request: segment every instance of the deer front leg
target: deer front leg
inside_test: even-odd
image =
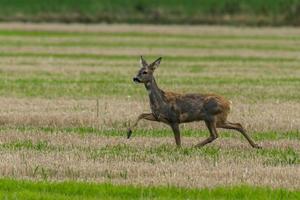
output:
[[[181,147],[181,140],[180,135],[179,124],[175,123],[176,124],[170,124],[171,127],[173,131],[175,138],[175,140],[177,147]]]
[[[132,129],[138,125],[138,122],[142,119],[144,119],[152,121],[157,121],[153,114],[151,113],[144,113],[140,114],[138,118],[134,124],[132,124],[134,125],[130,127],[127,132],[127,138],[129,139],[132,133]]]

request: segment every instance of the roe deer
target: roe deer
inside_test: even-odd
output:
[[[165,92],[158,87],[153,74],[155,70],[159,65],[161,61],[160,57],[152,63],[148,65],[141,55],[140,61],[141,68],[133,79],[134,83],[143,83],[149,95],[150,101],[151,113],[141,113],[133,126],[128,129],[127,138],[131,136],[133,127],[137,126],[139,120],[144,119],[154,121],[162,122],[170,126],[174,133],[176,144],[177,146],[181,146],[179,124],[182,123],[204,120],[210,134],[208,138],[197,144],[196,147],[201,147],[213,141],[219,136],[216,128],[233,129],[240,132],[248,141],[253,148],[262,148],[252,140],[240,123],[233,123],[226,120],[229,113],[231,102],[221,96],[213,94],[179,94],[171,92]]]

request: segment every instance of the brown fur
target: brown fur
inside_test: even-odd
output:
[[[209,137],[195,146],[201,147],[215,140],[218,136],[217,128],[233,129],[239,131],[248,141],[253,148],[260,148],[249,136],[240,123],[232,123],[227,120],[227,117],[230,111],[231,102],[221,96],[214,94],[181,94],[170,92],[165,92],[158,87],[153,74],[154,70],[160,65],[161,57],[149,65],[141,56],[141,68],[136,77],[133,78],[134,82],[140,83],[144,83],[145,87],[149,94],[151,113],[144,113],[139,116],[133,127],[128,130],[128,138],[131,136],[132,128],[137,125],[139,120],[144,119],[166,123],[166,124],[170,125],[174,133],[176,143],[179,147],[181,143],[179,125],[181,123],[185,123],[204,120],[210,133]]]

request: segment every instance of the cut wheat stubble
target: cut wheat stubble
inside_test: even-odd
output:
[[[58,127],[94,127],[103,130],[109,130],[113,129],[118,130],[126,129],[126,124],[133,122],[139,113],[150,110],[147,100],[138,101],[129,97],[123,100],[116,98],[103,98],[99,99],[99,117],[97,118],[97,100],[72,100],[62,99],[58,100],[32,99],[0,98],[0,104],[1,118],[1,124],[5,126],[35,126],[39,127],[43,126]],[[233,100],[231,117],[231,121],[240,121],[246,128],[250,132],[280,131],[284,132],[300,130],[300,105],[295,102],[281,102],[277,103],[273,102],[249,103],[242,103]],[[153,122],[144,121],[138,126],[144,129],[165,128],[166,126],[162,124]],[[199,122],[184,124],[185,129],[200,129],[204,128],[203,123]]]
[[[185,187],[211,187],[225,185],[245,184],[295,189],[300,187],[300,170],[299,165],[282,165],[274,166],[265,164],[265,158],[258,156],[253,156],[241,159],[235,155],[226,155],[224,150],[220,150],[219,154],[215,157],[196,154],[191,156],[182,155],[182,156],[173,158],[171,152],[159,153],[154,153],[159,150],[159,144],[166,144],[171,147],[170,140],[158,140],[142,144],[149,139],[141,138],[137,139],[131,144],[140,154],[131,154],[124,156],[127,151],[127,147],[123,146],[125,149],[119,146],[115,149],[109,149],[114,148],[115,142],[122,142],[123,140],[114,138],[99,140],[99,145],[105,148],[102,153],[98,155],[93,151],[83,151],[82,147],[86,146],[91,140],[77,139],[77,144],[71,148],[56,150],[47,150],[13,149],[1,150],[0,161],[0,169],[2,177],[26,178],[37,180],[43,179],[52,180],[82,180],[100,182],[111,182],[118,183],[150,185],[169,185]],[[239,142],[226,140],[213,146],[221,148],[236,148],[241,152],[239,156],[252,150]],[[50,145],[60,145],[56,138],[48,139]],[[287,145],[284,140],[281,143],[282,147]],[[151,151],[145,151],[150,145]],[[235,145],[230,147],[230,143]],[[110,146],[103,145],[108,143]]]

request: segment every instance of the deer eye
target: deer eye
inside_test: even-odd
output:
[[[143,71],[142,74],[147,74],[147,71]]]

